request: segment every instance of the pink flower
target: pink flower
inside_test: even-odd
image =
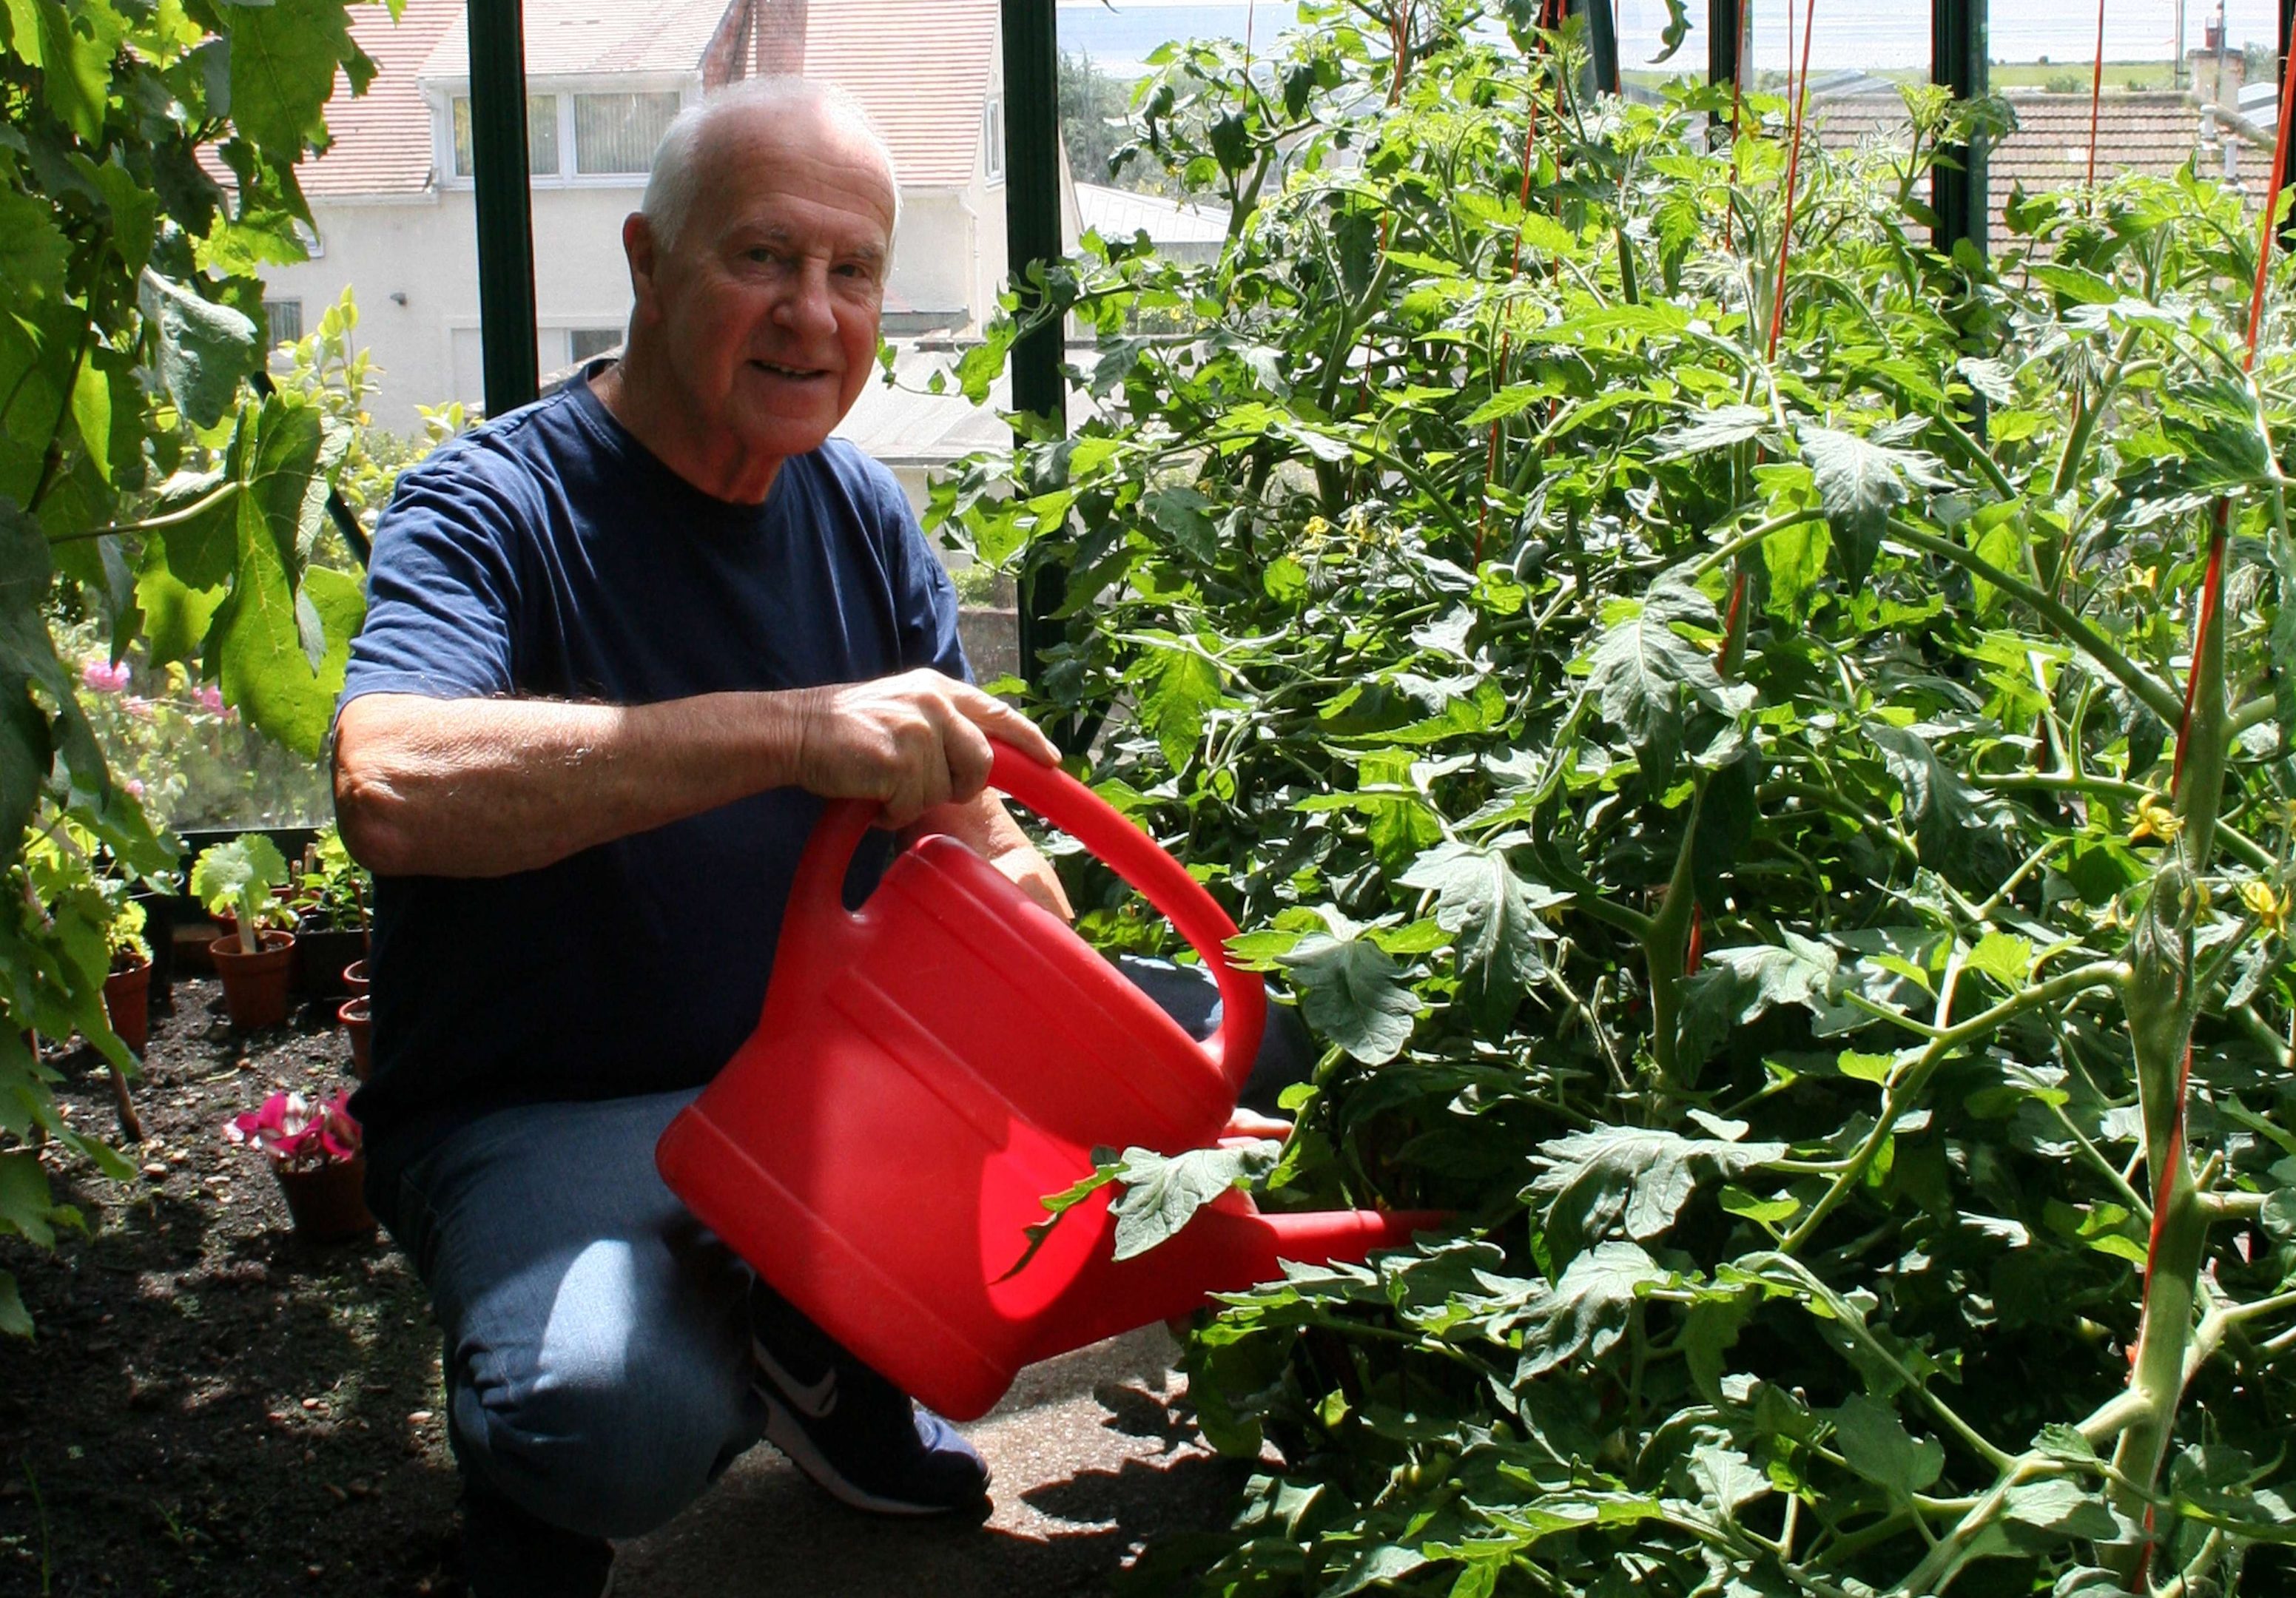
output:
[[[221,714],[225,709],[222,695],[218,688],[210,684],[202,684],[194,690],[193,697],[201,706],[212,713]]]
[[[139,800],[145,797],[145,787],[142,780],[130,778],[126,782],[125,787],[131,795]]]
[[[353,1159],[359,1153],[362,1139],[360,1127],[347,1110],[348,1091],[315,1106],[299,1093],[274,1092],[258,1110],[236,1116],[222,1128],[228,1141],[258,1148],[283,1168],[306,1170]]]
[[[123,708],[132,716],[147,719],[153,715],[155,708],[151,701],[144,697],[130,694],[123,701]]]
[[[115,664],[99,658],[88,660],[84,667],[82,676],[86,687],[100,692],[116,693],[125,691],[129,683],[129,670],[124,663]]]

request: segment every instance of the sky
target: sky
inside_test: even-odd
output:
[[[1062,46],[1085,50],[1111,71],[1129,72],[1159,44],[1172,37],[1220,36],[1242,38],[1248,23],[1257,39],[1269,39],[1293,21],[1290,0],[1119,0],[1112,7],[1098,0],[1058,0]],[[1928,0],[1816,0],[1812,61],[1817,68],[1925,65],[1930,51]],[[2094,58],[2097,13],[2085,0],[1993,0],[1989,53],[1999,61],[2085,61]],[[2168,60],[2173,55],[2177,0],[2105,0],[2107,60],[2120,61]],[[1616,0],[1624,56],[1630,66],[1652,55],[1667,12],[1662,0]],[[1785,65],[1788,0],[1753,0],[1754,60],[1765,68]],[[2225,0],[2229,43],[2276,43],[2276,0]],[[2218,0],[2185,0],[2186,48],[2201,46],[2204,22],[2215,17]],[[1704,0],[1690,0],[1696,29],[1675,63],[1702,68]],[[1792,0],[1793,27],[1798,33],[1807,0]]]

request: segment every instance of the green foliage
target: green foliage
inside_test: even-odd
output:
[[[326,565],[325,497],[350,453],[349,428],[306,389],[258,396],[260,266],[302,258],[298,226],[310,223],[294,168],[327,141],[323,111],[340,74],[357,93],[374,71],[351,39],[342,0],[209,1],[12,0],[0,12],[0,95],[8,104],[8,133],[0,148],[0,873],[39,869],[25,840],[72,828],[130,880],[174,867],[134,792],[112,778],[84,699],[119,693],[111,673],[141,642],[152,672],[187,662],[261,733],[315,757],[360,610],[357,579]],[[59,1125],[41,1063],[16,1041],[26,1025],[61,1038],[78,1029],[121,1062],[100,1004],[108,960],[98,895],[86,917],[50,907],[0,924],[0,1131],[11,1138],[0,1227],[42,1241],[45,1177],[26,1140],[97,1157]],[[57,625],[99,630],[108,645],[103,683],[82,679],[51,631]],[[0,1330],[25,1330],[12,1285],[0,1276]]]
[[[1238,207],[1228,249],[1206,266],[1109,246],[1054,269],[1015,314],[1075,316],[1097,340],[1076,367],[1095,409],[1078,434],[971,463],[938,491],[937,520],[974,553],[1050,588],[1071,630],[1043,663],[1041,713],[1088,733],[1091,778],[1209,880],[1327,1046],[1265,1202],[1449,1207],[1457,1231],[1361,1266],[1304,1267],[1228,1301],[1187,1353],[1206,1433],[1245,1457],[1275,1446],[1226,1537],[1144,1561],[1213,1594],[2031,1593],[2285,1586],[2296,1286],[2296,987],[2286,955],[2296,832],[2283,586],[2296,568],[2282,494],[2294,397],[2282,268],[2253,383],[2240,375],[2255,225],[2235,195],[2193,177],[2015,200],[1998,267],[1932,252],[1923,199],[1936,152],[1996,112],[1916,88],[1900,143],[1806,151],[1779,357],[1765,356],[1783,213],[1783,104],[1756,93],[1735,150],[1712,144],[1707,90],[1652,105],[1576,99],[1577,35],[1534,40],[1529,4],[1423,4],[1407,71],[1362,12],[1317,4],[1289,53],[1253,63],[1209,45],[1169,52],[1138,110],[1138,148],[1185,189]],[[2219,494],[2232,530],[2224,627],[2194,651],[2195,592]],[[1155,943],[1115,883],[1071,859],[1070,896],[1111,942]],[[2172,779],[2189,668],[2199,673],[2181,779]],[[1515,205],[1532,103],[1531,204]],[[1139,333],[1152,309],[1186,336]]]
[[[293,903],[299,915],[310,917],[321,930],[364,930],[368,923],[373,895],[372,874],[350,857],[337,828],[331,824],[321,830],[295,872]]]
[[[247,833],[201,851],[190,874],[190,891],[214,914],[235,917],[241,947],[246,953],[255,953],[273,889],[290,887],[289,866],[275,845],[263,833]]]

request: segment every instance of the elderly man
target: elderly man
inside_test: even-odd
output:
[[[849,100],[819,86],[773,79],[720,94],[677,119],[623,237],[636,300],[625,355],[439,451],[403,480],[377,533],[367,623],[356,645],[336,729],[336,800],[346,842],[379,875],[374,962],[376,1074],[354,1105],[367,1127],[373,1204],[418,1266],[446,1332],[448,1432],[465,1478],[466,1554],[478,1594],[600,1592],[616,1538],[661,1524],[762,1436],[848,1504],[892,1513],[962,1511],[981,1504],[988,1475],[977,1452],[754,1282],[659,1183],[653,1141],[756,1025],[792,869],[825,797],[880,799],[888,828],[931,828],[963,838],[1048,906],[1067,912],[1058,881],[985,787],[992,734],[1046,762],[1056,754],[1033,725],[967,683],[951,589],[890,474],[829,436],[871,377],[898,198],[888,153]],[[1214,1024],[1210,983],[1136,970],[1133,978],[1200,1036]]]

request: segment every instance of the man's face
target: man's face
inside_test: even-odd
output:
[[[818,447],[859,396],[874,365],[895,207],[885,173],[865,143],[819,108],[800,103],[764,108],[716,131],[699,159],[701,182],[684,225],[668,249],[634,250],[639,321],[656,326],[672,377],[707,441],[735,445],[758,455],[786,459]]]

